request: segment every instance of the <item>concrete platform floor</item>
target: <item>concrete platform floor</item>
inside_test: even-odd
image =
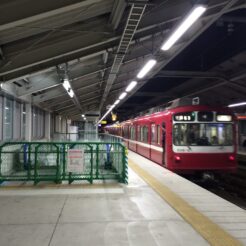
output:
[[[193,245],[197,246],[210,245],[207,241],[169,205],[144,181],[133,170],[129,169],[129,185],[110,184],[86,185],[82,187],[78,185],[73,188],[60,188],[56,186],[45,188],[43,186],[36,188],[12,189],[8,188],[0,189],[0,246],[96,246],[165,246],[182,246]],[[164,171],[165,177],[165,182],[175,185],[175,181],[172,177],[173,175],[168,171]],[[155,176],[159,179],[163,169],[156,165],[151,165],[151,172],[156,172]],[[198,188],[188,185],[184,187],[188,190]],[[129,156],[136,158],[133,154],[129,154]],[[181,183],[176,188],[181,189]],[[144,162],[141,158],[137,161]]]
[[[208,243],[168,205],[140,178],[133,172],[129,169],[129,185],[115,185],[115,188],[106,189],[107,185],[102,185],[102,187],[79,189],[33,189],[11,190],[0,190],[0,246],[66,246],[70,245],[75,246],[92,246],[103,245],[107,246],[128,245],[141,246],[170,245],[208,245]]]

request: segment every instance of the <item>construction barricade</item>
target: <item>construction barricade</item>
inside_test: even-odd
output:
[[[0,183],[7,181],[32,181],[36,184],[41,181],[53,181],[60,184],[63,181],[68,181],[69,183],[80,180],[86,180],[93,184],[93,180],[117,180],[123,183],[127,183],[128,173],[128,167],[125,147],[122,143],[104,142],[5,142],[0,147]]]

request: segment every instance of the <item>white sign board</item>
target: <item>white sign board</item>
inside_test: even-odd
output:
[[[69,172],[78,173],[82,173],[84,170],[84,150],[78,149],[70,149],[68,150],[67,159],[67,171]]]

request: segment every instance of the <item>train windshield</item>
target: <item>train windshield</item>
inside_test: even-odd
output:
[[[176,123],[173,127],[173,144],[179,146],[188,146],[192,145],[197,146],[233,146],[233,129],[232,124],[228,123]]]

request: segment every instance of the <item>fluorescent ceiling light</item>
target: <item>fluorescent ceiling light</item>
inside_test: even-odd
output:
[[[67,91],[70,97],[73,98],[74,94],[73,90],[71,89],[68,91]]]
[[[109,114],[116,105],[112,105],[104,115],[96,124],[98,124]]]
[[[236,107],[246,105],[246,102],[242,102],[241,103],[231,104],[227,106],[229,107]]]
[[[115,101],[114,105],[116,105],[121,101],[119,99]]]
[[[120,101],[121,100],[126,97],[127,93],[125,92],[123,92],[119,97]]]
[[[64,88],[68,91],[71,87],[68,79],[64,79],[63,84],[62,84]]]
[[[140,71],[137,75],[137,78],[141,78],[140,79],[144,77],[154,66],[156,64],[156,60],[152,59],[148,61]]]
[[[133,81],[127,86],[126,91],[126,92],[130,92],[137,84],[137,82],[135,81]]]
[[[176,42],[194,23],[206,10],[206,7],[203,5],[196,5],[196,6],[187,16],[183,21],[172,34],[165,42],[161,48],[161,49],[165,51],[170,49]]]

